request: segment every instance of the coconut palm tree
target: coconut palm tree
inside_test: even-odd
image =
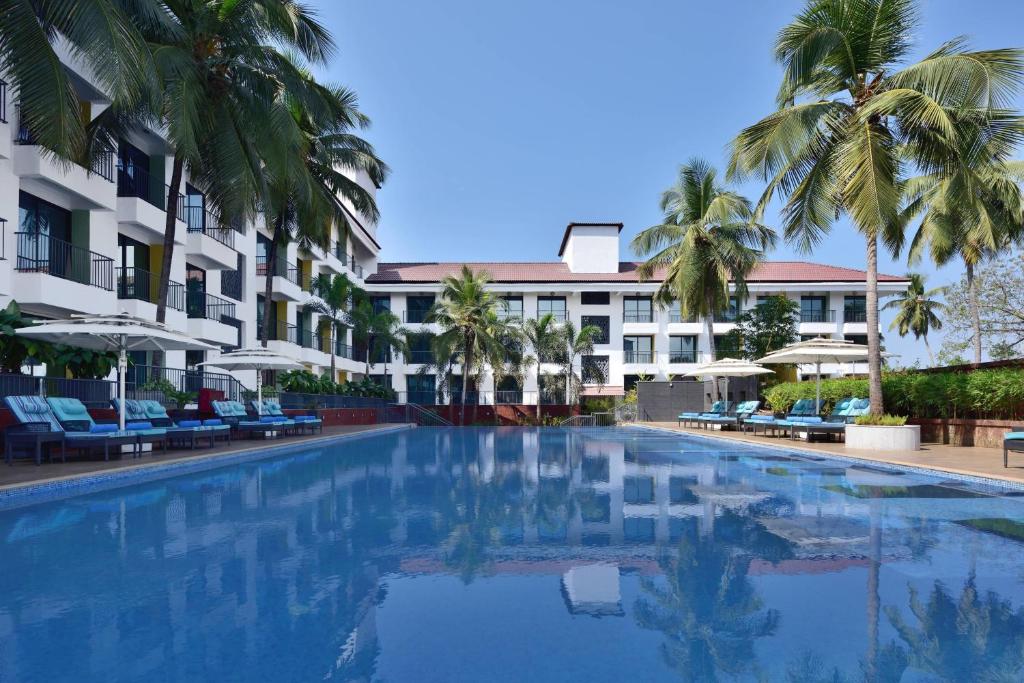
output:
[[[352,329],[353,342],[364,348],[365,375],[369,377],[371,365],[375,365],[378,352],[383,352],[386,376],[386,366],[392,349],[404,351],[406,338],[410,331],[401,326],[399,318],[388,309],[375,309],[372,303],[361,290],[357,290],[354,305],[348,314]]]
[[[335,353],[337,340],[346,334],[348,328],[344,314],[349,309],[356,286],[343,274],[332,276],[327,273],[321,273],[311,280],[311,291],[316,296],[305,304],[304,309],[317,313],[320,317],[319,322],[321,330],[329,332],[331,362],[330,371],[332,382],[336,377],[336,358]]]
[[[906,291],[884,305],[883,310],[895,309],[897,313],[890,327],[902,337],[912,333],[917,340],[922,338],[929,357],[930,365],[935,365],[934,356],[928,342],[928,332],[942,329],[942,322],[937,313],[945,312],[945,304],[935,298],[945,291],[944,287],[925,289],[926,277],[921,273],[908,273],[907,277],[911,281]]]
[[[898,218],[904,170],[909,163],[930,172],[941,172],[955,155],[956,117],[970,114],[983,126],[995,109],[1011,103],[1024,72],[1020,50],[969,51],[961,38],[946,43],[919,62],[900,69],[917,33],[919,11],[915,0],[812,0],[777,36],[775,53],[784,70],[777,111],[741,131],[734,142],[729,172],[737,177],[754,172],[768,182],[758,206],[759,215],[777,193],[787,197],[782,213],[786,238],[806,252],[819,245],[838,218],[844,213],[865,239],[866,251],[870,410],[877,415],[883,411],[881,384],[881,353],[878,315],[877,256],[879,239],[895,253],[904,241]]]
[[[683,317],[700,315],[704,319],[712,358],[715,353],[713,325],[716,314],[728,309],[730,302],[730,280],[736,297],[741,300],[747,296],[746,278],[763,257],[764,251],[775,244],[775,233],[769,228],[753,221],[754,213],[749,200],[719,184],[715,170],[706,160],[694,158],[680,168],[677,183],[663,193],[660,206],[664,216],[663,223],[641,231],[631,242],[635,253],[648,259],[639,267],[639,276],[644,279],[657,275],[663,280],[656,297],[665,305],[677,298]],[[717,382],[712,378],[713,399],[718,400]]]
[[[576,360],[584,355],[594,354],[595,339],[600,339],[603,331],[597,326],[589,325],[582,327],[578,332],[571,321],[566,321],[562,327],[559,336],[562,348],[559,355],[563,362],[563,373],[565,377],[566,395],[566,404],[573,405],[582,383],[582,377],[575,372]],[[601,368],[591,368],[591,372],[601,372]],[[605,382],[604,376],[597,378],[601,384]]]
[[[538,368],[538,389],[536,403],[536,416],[539,423],[541,416],[541,395],[539,390],[540,368],[543,359],[555,356],[560,345],[560,333],[552,314],[548,313],[536,319],[532,318],[524,320],[522,324],[522,331],[524,338],[534,351],[534,355],[524,357],[524,364],[531,364],[536,363]]]
[[[464,423],[469,376],[481,361],[504,359],[507,349],[502,345],[504,325],[499,325],[498,313],[502,305],[496,296],[486,288],[491,280],[485,271],[476,272],[464,265],[458,276],[448,275],[442,281],[442,290],[440,298],[427,313],[426,321],[440,325],[439,344],[448,344],[456,349],[462,365],[462,384],[460,400],[462,419]]]

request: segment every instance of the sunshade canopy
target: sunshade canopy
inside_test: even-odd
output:
[[[757,363],[773,364],[778,363],[793,364],[826,363],[846,363],[866,360],[868,356],[868,346],[844,340],[819,338],[794,343],[771,353],[757,360]]]
[[[683,374],[683,376],[702,376],[707,375],[723,377],[743,377],[762,374],[770,374],[774,371],[747,360],[728,358],[724,358],[699,367]]]
[[[240,349],[225,353],[214,359],[201,363],[197,365],[218,367],[227,370],[283,370],[300,369],[304,366],[297,361],[274,351],[264,348],[251,348],[247,349]]]

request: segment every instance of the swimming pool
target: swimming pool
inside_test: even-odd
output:
[[[952,681],[1024,678],[1024,506],[1020,492],[922,474],[644,429],[421,428],[351,441],[336,441],[268,459],[0,512],[0,681],[623,680]]]

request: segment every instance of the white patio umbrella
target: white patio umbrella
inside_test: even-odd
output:
[[[868,359],[868,346],[849,341],[818,337],[813,339],[794,343],[771,353],[756,362],[767,364],[816,364],[816,405],[820,407],[821,379],[821,364],[825,362],[842,363],[863,361]]]
[[[725,378],[725,397],[728,398],[728,377],[744,377],[762,374],[770,374],[774,371],[747,360],[728,358],[724,358],[699,367],[682,375],[695,377],[707,375]]]
[[[197,364],[201,366],[211,366],[230,371],[243,370],[256,370],[257,401],[257,414],[262,416],[262,378],[261,374],[263,370],[288,370],[304,368],[302,364],[293,359],[263,347],[255,348],[241,349],[225,353],[215,359]]]
[[[65,320],[38,320],[36,325],[17,329],[17,334],[53,343],[101,351],[113,351],[118,353],[119,429],[125,430],[125,376],[127,368],[127,351],[217,350],[218,347],[204,343],[169,328],[164,324],[121,313],[112,315],[75,315]]]

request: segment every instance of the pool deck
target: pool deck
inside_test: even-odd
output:
[[[163,466],[168,464],[206,458],[211,459],[269,447],[295,445],[333,439],[339,436],[395,428],[396,424],[323,427],[322,434],[290,436],[282,438],[233,440],[231,444],[219,444],[213,448],[198,448],[194,450],[175,449],[163,454],[160,450],[144,452],[140,458],[123,457],[104,461],[101,455],[88,458],[73,458],[69,455],[67,463],[61,463],[59,459],[52,463],[45,462],[38,467],[28,458],[16,459],[11,466],[4,465],[0,457],[0,491],[73,478],[100,472],[110,472]]]
[[[962,475],[981,477],[1024,484],[1024,454],[1010,452],[1009,468],[1003,468],[1002,450],[998,448],[962,447],[939,444],[922,444],[920,451],[890,451],[883,453],[872,451],[846,448],[845,444],[837,442],[809,442],[782,437],[755,436],[739,432],[697,429],[682,427],[670,422],[648,422],[639,424],[690,434],[733,440],[751,444],[771,446],[826,455],[837,455],[903,466],[925,468]]]

